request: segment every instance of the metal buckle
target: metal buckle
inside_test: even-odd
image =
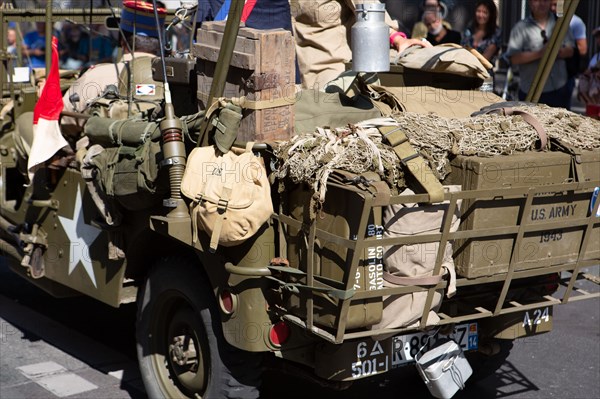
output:
[[[220,214],[224,213],[227,209],[229,200],[219,199],[217,203],[217,210],[219,214]]]

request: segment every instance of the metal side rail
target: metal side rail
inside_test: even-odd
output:
[[[275,218],[284,233],[290,228],[297,229],[305,244],[305,261],[293,284],[302,291],[311,293],[301,300],[306,312],[305,318],[284,313],[284,318],[333,343],[341,343],[345,340],[415,330],[411,328],[383,329],[375,330],[366,325],[361,328],[347,328],[350,307],[366,300],[383,301],[384,297],[419,292],[428,292],[419,325],[426,326],[434,294],[446,288],[447,282],[443,280],[435,286],[397,286],[393,288],[354,289],[354,275],[366,264],[364,255],[368,249],[375,246],[384,247],[439,242],[433,276],[443,274],[442,262],[446,243],[462,240],[510,238],[512,247],[504,272],[499,269],[490,274],[469,278],[459,277],[456,284],[458,292],[463,288],[487,284],[497,284],[493,304],[474,303],[470,310],[454,314],[439,313],[439,326],[496,316],[585,299],[598,298],[598,294],[584,291],[574,286],[583,268],[599,265],[600,261],[595,244],[587,253],[590,242],[594,240],[600,226],[600,217],[596,216],[600,203],[592,200],[594,189],[600,186],[600,181],[589,181],[541,185],[533,187],[511,187],[453,192],[445,194],[447,209],[439,232],[397,237],[366,237],[367,226],[375,208],[394,204],[413,203],[427,203],[428,195],[391,196],[389,202],[383,205],[368,191],[359,192],[363,200],[357,236],[343,237],[318,227],[316,221],[307,223],[282,214]],[[450,232],[452,216],[460,201],[486,201],[495,205],[510,199],[512,207],[517,208],[515,225],[498,227],[486,225]],[[526,237],[545,237],[544,232],[563,229],[577,233],[573,241],[574,253],[560,256],[549,255],[533,261],[518,253]],[[564,293],[560,299],[549,295],[542,295],[533,302],[522,303],[511,298],[514,282],[562,272],[570,272]],[[345,268],[343,277],[337,279],[319,275],[317,244],[323,249],[325,243],[332,243],[339,248],[345,248],[347,255],[340,266]],[[540,204],[568,204],[577,202],[579,211],[587,207],[586,213],[557,219],[549,218],[538,220],[532,219],[532,209],[540,208]],[[332,327],[325,327],[315,322],[317,317],[315,299],[326,291],[346,294],[329,296],[329,300],[337,308]],[[348,190],[356,193],[357,189],[352,186]],[[286,277],[278,283],[284,286]]]

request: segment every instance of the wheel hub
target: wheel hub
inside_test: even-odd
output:
[[[184,350],[183,344],[184,340],[181,335],[173,338],[173,343],[169,347],[169,352],[172,360],[179,365],[182,366],[186,364],[188,360],[188,355],[189,357],[188,351]]]
[[[204,362],[199,334],[202,329],[199,319],[189,307],[184,306],[175,312],[169,323],[163,342],[166,344],[167,353],[165,353],[165,364],[170,371],[170,377],[175,384],[185,393],[191,396],[204,391],[206,382],[205,377]]]

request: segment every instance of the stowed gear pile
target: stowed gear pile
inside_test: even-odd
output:
[[[377,171],[383,180],[388,182],[393,191],[401,191],[405,186],[404,176],[397,156],[391,147],[382,142],[382,137],[376,126],[397,125],[404,131],[410,142],[430,163],[432,170],[441,181],[450,173],[450,157],[454,155],[472,155],[488,157],[535,149],[539,136],[538,132],[519,115],[486,114],[468,118],[448,118],[435,115],[405,112],[395,115],[394,119],[384,118],[367,121],[351,126],[333,129],[318,128],[314,133],[296,136],[283,144],[274,152],[280,162],[276,173],[279,178],[289,177],[295,183],[306,182],[312,186],[320,201],[324,201],[327,179],[333,169],[341,169],[358,174],[368,171]],[[600,149],[600,122],[565,110],[540,105],[536,106],[520,106],[512,109],[530,114],[543,126],[548,138],[560,141],[561,145],[584,150]]]
[[[359,174],[369,171],[376,171],[391,187],[403,188],[405,184],[399,160],[393,149],[382,142],[382,137],[377,128],[358,125],[333,129],[318,128],[314,133],[295,136],[275,150],[275,154],[280,161],[280,165],[276,173],[278,178],[288,177],[295,183],[305,182],[310,184],[319,197],[320,202],[325,201],[326,183],[331,172],[335,169],[340,169]]]
[[[413,146],[429,160],[432,169],[438,179],[442,180],[450,173],[449,160],[449,155],[465,155],[492,156],[533,149],[539,136],[535,130],[519,116],[509,118],[493,115],[484,116],[466,119],[456,119],[440,117],[429,113],[429,115],[405,112],[394,117],[399,125],[405,132]]]
[[[485,157],[500,155],[509,155],[517,151],[533,150],[539,137],[535,129],[519,115],[507,116],[496,114],[481,115],[469,118],[446,118],[431,114],[427,115],[405,112],[398,114],[394,118],[409,138],[412,145],[428,158],[437,177],[442,180],[450,173],[449,162],[449,155],[475,155]],[[555,139],[566,145],[583,150],[600,149],[600,121],[586,117],[561,109],[541,105],[539,106],[520,106],[513,109],[525,112],[535,117],[544,128],[549,138]]]
[[[522,107],[515,108],[526,111],[536,117],[544,127],[549,137],[559,140],[568,146],[582,150],[591,150],[600,149],[600,121],[587,117],[562,109],[552,108],[545,105]]]

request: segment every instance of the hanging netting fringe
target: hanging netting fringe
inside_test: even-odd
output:
[[[275,154],[279,161],[279,167],[276,172],[278,178],[288,177],[295,183],[309,183],[317,194],[319,203],[324,203],[327,179],[334,169],[340,169],[358,174],[373,171],[378,173],[382,180],[386,181],[392,187],[403,188],[405,184],[399,160],[392,148],[382,142],[382,137],[377,128],[373,125],[363,123],[334,129],[319,128],[313,133],[298,135],[283,143],[275,150]],[[387,119],[385,123],[396,124],[395,120]]]
[[[412,145],[420,151],[429,161],[437,177],[442,181],[450,172],[449,155],[474,155],[484,157],[490,157],[498,155],[509,155],[519,151],[533,150],[539,137],[535,129],[519,115],[507,116],[496,114],[481,115],[469,118],[448,118],[430,114],[421,114],[405,112],[393,116],[400,127],[404,130]],[[514,108],[533,115],[543,126],[549,138],[557,139],[562,143],[581,150],[592,150],[600,148],[600,122],[562,109],[540,106],[520,106]]]

